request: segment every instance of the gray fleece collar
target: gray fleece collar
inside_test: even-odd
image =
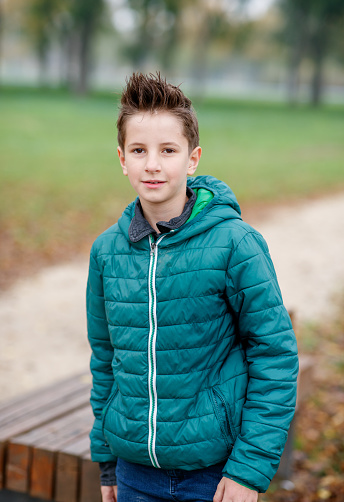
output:
[[[135,212],[130,224],[128,234],[129,232],[129,237],[132,242],[137,242],[151,233],[156,238],[158,234],[144,217],[141,204],[138,198],[135,207]],[[183,225],[187,221],[190,216],[197,197],[195,192],[189,187],[186,188],[186,193],[188,200],[185,205],[182,214],[173,218],[169,222],[159,221],[157,224],[160,233],[167,233],[171,230],[176,229]]]

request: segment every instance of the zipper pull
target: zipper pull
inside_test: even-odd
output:
[[[150,251],[151,257],[155,252],[156,244],[155,242],[151,242],[150,247]]]

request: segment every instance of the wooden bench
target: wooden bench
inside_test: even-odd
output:
[[[90,460],[89,441],[89,433],[94,419],[89,402],[91,379],[88,373],[79,375],[7,403],[0,404],[0,488],[28,494],[33,497],[60,502],[96,502],[101,501],[99,487],[99,467]]]
[[[8,403],[0,404],[0,488],[28,494],[32,497],[59,502],[100,502],[99,477],[99,466],[90,460],[89,443],[88,435],[93,422],[93,418],[89,400],[91,378],[89,374],[81,374],[57,384]],[[312,358],[301,356],[298,386],[298,406],[311,392],[312,372]],[[295,420],[294,419],[278,473],[279,478],[290,479],[292,467],[292,443]]]

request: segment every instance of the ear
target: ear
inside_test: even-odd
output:
[[[126,167],[124,151],[118,145],[117,150],[117,151],[119,159],[122,169],[124,175],[126,176],[128,175]]]
[[[192,175],[194,174],[196,170],[201,157],[202,151],[201,147],[197,146],[191,153],[189,157],[189,165],[187,173],[188,175]]]

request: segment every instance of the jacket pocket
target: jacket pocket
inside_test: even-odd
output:
[[[215,416],[219,424],[220,429],[229,454],[233,447],[235,438],[234,433],[234,426],[233,428],[229,407],[224,397],[218,389],[212,388],[209,392]]]
[[[102,431],[105,438],[104,428],[105,430],[105,420],[109,409],[118,392],[118,386],[115,391],[111,394],[110,395],[102,411]]]

